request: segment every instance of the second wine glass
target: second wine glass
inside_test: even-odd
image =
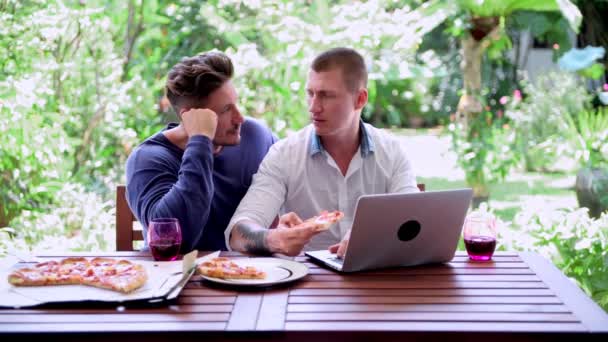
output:
[[[182,240],[181,228],[179,222],[176,218],[158,218],[150,221],[148,228],[148,243],[152,254],[155,260],[160,261],[172,261],[176,259],[179,254]]]

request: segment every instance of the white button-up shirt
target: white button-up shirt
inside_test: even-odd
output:
[[[261,164],[258,171],[253,177],[252,185],[240,203],[225,232],[226,244],[230,250],[229,240],[231,232],[236,222],[243,220],[251,220],[268,228],[278,213],[294,212],[304,220],[316,215],[323,210],[339,210],[345,214],[344,218],[328,230],[315,236],[304,250],[324,249],[333,244],[338,243],[351,228],[357,201],[360,196],[369,194],[418,192],[416,180],[411,164],[402,146],[397,139],[386,132],[361,122],[361,142],[358,150],[352,158],[345,177],[341,172],[335,161],[323,148],[313,126],[309,125],[293,135],[274,144]]]

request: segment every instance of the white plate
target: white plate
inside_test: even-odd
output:
[[[246,258],[240,259],[230,259],[241,267],[252,266],[266,273],[266,279],[223,279],[200,275],[205,279],[212,282],[237,286],[268,286],[290,282],[300,279],[308,274],[308,267],[304,264],[289,260],[277,258]]]

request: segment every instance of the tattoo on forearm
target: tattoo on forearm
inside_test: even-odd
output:
[[[244,221],[246,222],[238,222],[234,228],[235,232],[240,235],[243,239],[241,247],[247,252],[255,254],[272,254],[268,247],[266,243],[266,236],[268,233],[268,229],[260,227],[253,223]]]

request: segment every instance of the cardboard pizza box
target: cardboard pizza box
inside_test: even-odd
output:
[[[17,264],[7,269],[0,269],[0,307],[11,307],[15,308],[28,307],[52,303],[102,302],[113,303],[145,302],[152,303],[157,303],[171,300],[177,297],[195,271],[197,264],[218,256],[220,252],[215,252],[197,259],[197,250],[183,256],[182,260],[169,262],[143,261],[137,260],[133,262],[143,265],[147,271],[148,279],[145,285],[129,294],[125,294],[114,291],[82,285],[38,286],[24,287],[14,286],[8,283],[8,276],[13,269],[21,267],[27,267],[27,264]]]

